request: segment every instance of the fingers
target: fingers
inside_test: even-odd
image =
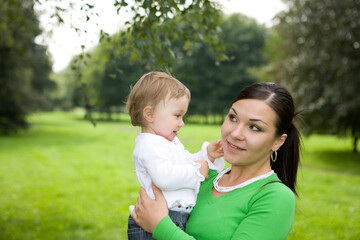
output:
[[[219,154],[223,154],[224,153],[222,145],[222,143],[221,139],[219,140],[218,141],[217,147],[218,145],[217,151]]]
[[[131,214],[132,217],[137,224],[139,224],[140,219],[138,214],[142,215],[141,214],[141,210],[143,206],[141,205],[143,204],[142,197],[147,196],[146,192],[144,188],[141,188],[139,192],[140,192],[140,194],[137,199],[137,203],[135,204],[134,209]]]
[[[138,218],[136,210],[136,206],[135,204],[135,208],[132,212],[131,215],[132,217],[135,221],[136,223]]]
[[[140,188],[139,193],[138,202],[139,200],[139,198],[147,197],[148,196],[145,189],[144,188]]]
[[[152,187],[155,198],[156,199],[163,197],[162,191],[153,184],[155,183],[152,183]]]
[[[222,149],[222,141],[220,140],[218,140],[218,144],[217,144],[219,149]]]
[[[222,149],[222,142],[223,141],[219,140],[218,147]]]
[[[209,174],[209,168],[208,163],[209,162],[205,161],[206,170],[204,178],[205,176],[206,179],[209,178],[208,172]]]
[[[138,206],[136,205],[140,205],[142,201],[141,200],[141,194],[140,194],[137,199],[137,202],[135,206],[135,211]]]
[[[147,201],[151,199],[144,188],[141,188],[139,193],[138,202],[139,206],[141,206],[147,202]]]
[[[152,187],[155,198],[155,201],[160,205],[158,206],[162,205],[162,210],[164,210],[164,214],[167,215],[168,215],[168,208],[167,203],[163,194],[161,190],[152,183]]]
[[[208,171],[209,165],[208,167],[208,162],[206,161],[202,161],[204,162],[204,166]]]

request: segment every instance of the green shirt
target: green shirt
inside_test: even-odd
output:
[[[213,186],[213,181],[218,172],[210,170],[208,179],[202,183],[198,196],[197,202],[186,225],[186,233],[176,226],[168,216],[161,220],[154,231],[153,236],[155,239],[166,240],[174,239],[178,240],[187,239],[200,239],[209,240],[214,239],[218,240],[231,239],[238,239],[245,240],[249,239],[260,240],[275,240],[286,239],[292,227],[295,209],[295,197],[292,191],[285,185],[279,182],[268,183],[274,181],[280,181],[275,173],[264,179],[259,180],[244,187],[233,191],[221,196],[214,198],[211,193]]]

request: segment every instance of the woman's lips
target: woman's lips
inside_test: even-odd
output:
[[[233,151],[244,151],[246,150],[242,148],[232,144],[231,143],[227,141],[228,148]]]

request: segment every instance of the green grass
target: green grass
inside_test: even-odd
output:
[[[126,239],[126,229],[129,205],[135,203],[139,187],[133,170],[132,159],[133,142],[140,129],[131,126],[126,117],[121,117],[122,122],[100,122],[95,129],[89,122],[81,120],[81,114],[73,113],[41,113],[31,117],[32,126],[29,130],[13,136],[0,137],[0,239],[8,240],[15,239]],[[333,136],[314,136],[304,138],[304,150],[302,167],[299,173],[299,191],[300,197],[297,201],[297,207],[294,227],[288,239],[360,239],[360,154],[351,153],[351,139],[339,139]],[[193,152],[198,151],[204,139],[210,141],[220,138],[220,126],[206,125],[188,125],[182,129],[179,137],[187,148]]]

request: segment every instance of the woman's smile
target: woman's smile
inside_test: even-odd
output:
[[[270,154],[274,146],[277,142],[277,138],[275,136],[275,126],[276,114],[273,109],[268,106],[266,102],[259,100],[247,99],[237,101],[233,104],[225,121],[222,126],[222,136],[224,145],[226,146],[224,150],[224,157],[229,163],[243,165],[251,166],[266,165],[263,163],[268,163],[265,167],[270,168],[269,164]]]
[[[227,140],[227,145],[229,149],[230,150],[236,152],[246,151],[246,149],[240,147],[233,144],[228,141]]]

